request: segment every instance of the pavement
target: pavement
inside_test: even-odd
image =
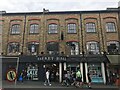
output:
[[[2,81],[2,88],[13,88],[11,89],[15,88],[30,88],[28,89],[35,88],[60,88],[65,89],[69,88],[67,89],[72,88],[76,88],[73,86],[68,86],[70,87],[64,86],[61,85],[63,84],[56,82],[51,82],[52,85],[50,86],[46,86],[45,87],[44,82],[38,81],[24,81],[23,83],[19,82],[18,81],[15,85],[15,82]],[[119,90],[120,90],[120,86],[112,85],[98,84],[93,84],[91,85],[92,89],[107,89],[105,90],[110,89],[111,89],[114,90],[112,89]],[[85,86],[84,84],[84,88],[87,88]],[[18,89],[14,89],[16,90]]]

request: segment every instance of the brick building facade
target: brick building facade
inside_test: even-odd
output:
[[[107,68],[108,64],[110,61],[107,55],[117,55],[117,57],[120,53],[120,12],[119,8],[114,8],[116,9],[111,9],[95,11],[76,11],[54,12],[49,12],[45,10],[42,11],[44,12],[39,12],[17,13],[10,13],[2,12],[2,16],[0,19],[0,27],[2,27],[2,34],[1,55],[5,57],[7,56],[11,57],[15,56],[20,58],[20,62],[23,63],[18,66],[20,66],[19,71],[21,71],[24,69],[28,70],[28,67],[32,67],[37,68],[38,72],[42,72],[44,67],[50,68],[51,70],[55,69],[54,73],[53,74],[58,72],[59,73],[59,77],[58,77],[60,82],[62,81],[63,71],[67,69],[68,70],[76,71],[78,68],[81,69],[82,74],[84,78],[83,77],[83,81],[88,81],[87,76],[87,72],[89,72],[90,71],[93,76],[93,82],[99,82],[106,83],[108,78],[107,73]],[[42,76],[38,75],[39,79],[40,80]]]

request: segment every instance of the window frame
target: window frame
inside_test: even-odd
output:
[[[76,23],[68,23],[67,26],[67,33],[72,34],[76,34],[77,32],[77,27]]]
[[[87,50],[87,52],[89,54],[89,53],[98,54],[100,53],[100,46],[99,46],[99,42],[96,41],[90,41],[86,43],[86,50]],[[92,48],[94,48],[93,50]],[[90,44],[92,44],[90,45]],[[94,47],[93,47],[94,46]]]
[[[30,24],[29,33],[30,34],[39,34],[39,24]]]
[[[29,54],[34,54],[34,53],[38,54],[39,50],[39,43],[37,42],[29,42],[27,45],[27,49]],[[32,45],[34,45],[34,47],[35,51],[33,53],[32,50]]]
[[[20,24],[13,24],[11,28],[10,34],[15,35],[16,35],[20,34],[21,26]]]
[[[115,22],[106,22],[106,27],[105,25],[106,29],[106,32],[116,32],[116,29]]]
[[[57,34],[58,32],[58,25],[53,23],[52,23],[48,25],[48,34]]]
[[[96,24],[92,22],[88,22],[90,23],[86,23],[86,32],[89,33],[96,33],[97,32],[96,29]]]
[[[20,52],[20,43],[18,42],[10,42],[12,43],[8,43],[8,53],[16,53]],[[15,49],[15,52],[13,52],[13,49]],[[17,47],[17,45],[18,45],[18,46]],[[10,49],[11,49],[11,50],[10,51]]]
[[[119,47],[120,49],[119,41],[108,41],[107,44],[107,52],[110,53],[114,54],[115,53],[119,53]],[[118,47],[118,52],[108,52],[108,46],[112,45],[110,44],[115,44],[116,46],[117,49]]]

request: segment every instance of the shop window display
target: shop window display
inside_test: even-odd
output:
[[[101,64],[88,64],[88,72],[90,73],[91,77],[93,83],[103,83],[103,79],[101,67]]]

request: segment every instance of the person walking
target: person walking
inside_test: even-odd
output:
[[[83,83],[82,82],[82,75],[80,70],[77,70],[76,75],[76,82],[77,88],[78,86],[81,87]]]
[[[24,79],[23,74],[24,73],[20,73],[19,80],[19,81],[23,83],[23,77]]]
[[[46,72],[46,77],[44,85],[48,85],[51,86],[50,79],[50,71],[48,69]]]
[[[91,88],[91,77],[89,72],[87,73],[88,81],[88,88]]]

